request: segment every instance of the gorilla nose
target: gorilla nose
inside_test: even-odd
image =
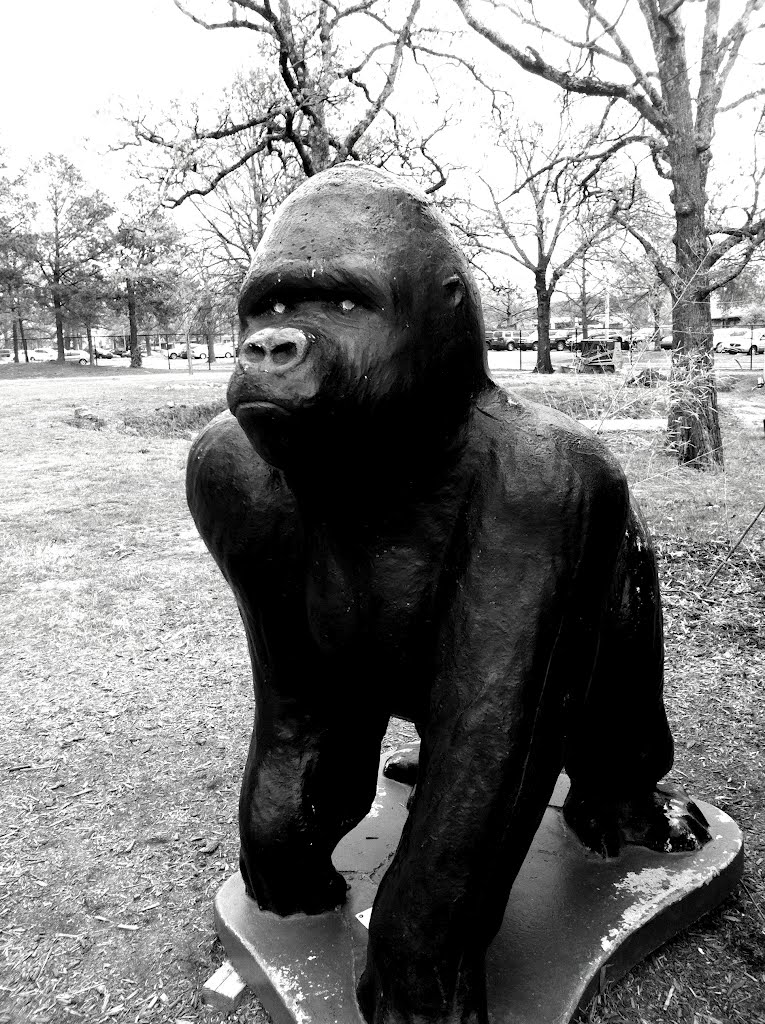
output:
[[[302,362],[310,346],[310,339],[303,331],[293,328],[274,329],[270,328],[261,331],[245,340],[241,348],[239,360],[243,366],[251,366],[261,372],[286,373]]]

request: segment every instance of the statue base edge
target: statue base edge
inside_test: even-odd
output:
[[[727,813],[697,800],[710,825],[712,839],[700,851],[665,855],[639,847],[627,847],[619,857],[605,861],[584,848],[562,819],[561,808],[568,782],[562,775],[510,897],[503,922],[487,956],[487,987],[491,1024],[568,1024],[604,985],[614,982],[652,952],[723,901],[735,887],[744,869],[741,831]],[[333,859],[350,884],[346,905],[332,913],[284,918],[261,910],[246,895],[239,873],[226,880],[214,903],[216,929],[230,960],[277,1024],[364,1024],[355,999],[356,981],[364,967],[367,935],[365,924],[378,885],[396,848],[406,814],[408,787],[379,775],[377,797],[368,817],[339,844]]]

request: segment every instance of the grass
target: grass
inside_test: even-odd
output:
[[[202,373],[191,380],[146,372],[113,376],[66,365],[60,374],[0,374],[0,438],[5,500],[0,511],[0,611],[5,642],[0,667],[4,733],[0,813],[6,835],[0,849],[0,1022],[187,1022],[215,1024],[222,1015],[200,1005],[199,989],[224,957],[212,928],[212,897],[237,861],[236,805],[253,712],[246,647],[233,598],[197,536],[185,506],[183,474],[190,433],[223,404],[227,376]],[[765,1024],[765,802],[762,744],[765,693],[762,675],[763,526],[760,521],[709,587],[705,583],[762,504],[765,395],[742,376],[721,397],[727,470],[702,474],[678,467],[665,453],[661,434],[608,434],[652,525],[660,553],[667,622],[667,700],[678,749],[672,778],[731,813],[746,833],[746,880],[732,898],[598,999],[587,1015],[592,1024]],[[596,418],[640,405],[641,415],[663,415],[663,388],[618,388],[611,377],[583,378],[560,374],[551,379],[527,375],[511,386],[580,415]],[[265,1014],[252,998],[230,1020],[262,1022]]]
[[[216,416],[227,408],[224,398],[215,401],[191,405],[170,403],[166,407],[144,412],[127,411],[122,419],[129,432],[149,437],[163,437],[168,438],[187,437],[197,432]]]

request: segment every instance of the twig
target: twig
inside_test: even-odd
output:
[[[55,936],[43,960],[37,973],[36,978],[39,979],[43,971],[52,952],[54,946],[56,942]]]
[[[702,587],[702,591],[708,588],[723,567],[738,548],[759,518],[765,511],[765,502],[763,505],[739,538],[735,545],[730,550],[725,557],[720,563],[712,575]]]
[[[740,883],[746,892],[758,913],[765,923],[765,915],[762,910],[758,902],[742,878],[741,883]]]

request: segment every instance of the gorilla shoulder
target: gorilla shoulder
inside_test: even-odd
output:
[[[493,433],[500,464],[499,470],[505,478],[505,487],[514,491],[517,485],[512,482],[520,476],[527,506],[535,506],[546,515],[575,513],[575,507],[601,502],[615,514],[626,509],[629,499],[628,485],[622,467],[597,435],[571,417],[545,405],[510,395],[498,389],[478,406],[484,414],[482,422],[494,425]]]

